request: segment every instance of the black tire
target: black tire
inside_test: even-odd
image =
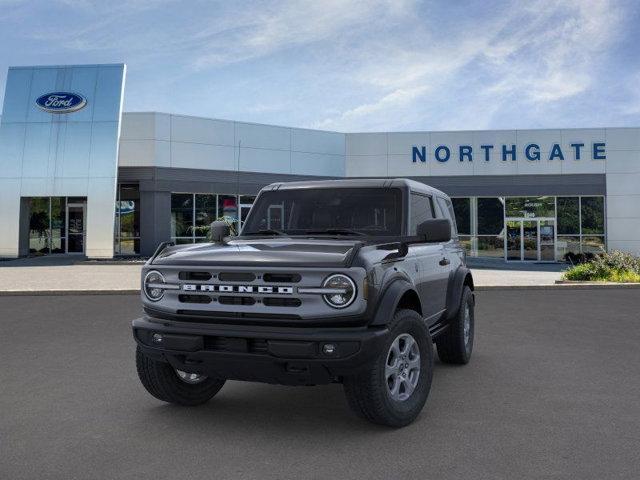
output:
[[[473,293],[469,287],[465,285],[461,298],[460,308],[456,316],[450,322],[448,330],[435,339],[438,355],[442,362],[452,364],[467,364],[470,360],[473,348],[474,338],[474,307],[475,305]],[[465,340],[464,327],[467,308],[469,313],[469,333],[468,340]]]
[[[165,402],[185,406],[194,406],[206,403],[221,389],[226,380],[207,378],[198,383],[188,383],[180,379],[174,368],[170,364],[152,359],[146,356],[138,346],[136,350],[136,363],[139,379],[147,391],[156,398]]]
[[[388,338],[384,344],[378,357],[374,360],[360,373],[356,376],[345,378],[343,382],[346,397],[351,408],[357,415],[377,424],[393,427],[401,427],[412,423],[420,413],[428,397],[431,385],[433,373],[433,346],[429,331],[421,315],[412,310],[400,310],[395,313]],[[408,398],[401,400],[394,399],[390,393],[385,375],[385,367],[391,346],[397,338],[405,333],[412,336],[419,349],[420,359],[420,370],[415,388]]]

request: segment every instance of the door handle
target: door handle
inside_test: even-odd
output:
[[[450,264],[450,260],[448,258],[444,257],[439,261],[439,265],[442,266],[446,266]]]

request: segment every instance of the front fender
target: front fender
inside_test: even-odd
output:
[[[384,290],[377,303],[376,310],[370,325],[375,326],[387,325],[393,317],[402,298],[407,292],[414,292],[416,301],[419,302],[419,297],[413,285],[403,278],[398,278],[393,280]]]

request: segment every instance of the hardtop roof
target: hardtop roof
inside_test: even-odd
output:
[[[401,188],[405,188],[422,193],[447,197],[447,195],[441,191],[423,183],[414,180],[403,178],[387,179],[389,178],[368,178],[364,179],[317,180],[290,182],[281,182],[273,183],[264,187],[261,191],[290,190],[328,188]]]

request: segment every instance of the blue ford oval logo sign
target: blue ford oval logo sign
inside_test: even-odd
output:
[[[79,94],[67,92],[54,92],[52,93],[48,93],[37,98],[36,105],[41,109],[49,113],[62,114],[75,112],[85,107],[87,103],[86,98]]]

